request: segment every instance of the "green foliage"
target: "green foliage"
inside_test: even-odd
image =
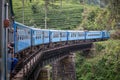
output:
[[[115,30],[115,31],[111,33],[111,37],[114,39],[120,39],[120,29],[119,29]]]
[[[105,29],[109,30],[115,27],[116,21],[115,19],[111,18],[111,15],[110,10],[109,10],[105,8],[100,8],[99,6],[93,5],[87,5],[86,3],[92,2],[90,3],[95,4],[99,4],[99,0],[96,1],[96,0],[62,0],[63,1],[57,0],[52,1],[50,0],[46,0],[48,12],[47,17],[47,24],[48,28],[63,29],[79,29],[96,30],[101,30]],[[31,26],[36,25],[37,27],[44,28],[45,22],[45,0],[32,0],[32,2],[30,1],[23,1],[25,2],[24,11],[24,20],[25,24]],[[15,16],[16,21],[21,22],[23,22],[22,7],[22,1],[19,1],[13,0],[13,4],[14,8]],[[103,0],[101,1],[106,3],[104,4],[108,4],[108,1],[103,1]],[[61,4],[62,2],[62,6]]]
[[[90,7],[85,7],[83,14],[82,12],[83,19],[80,25],[82,27],[85,29],[90,30],[104,30],[105,29],[110,30],[112,26],[113,28],[115,24],[113,20],[112,22],[110,19],[110,13],[107,9],[103,8],[103,9],[96,6],[88,6]]]
[[[120,21],[120,13],[119,15],[120,11],[120,0],[109,0],[110,5],[108,7],[110,11],[111,17],[110,15],[111,19],[111,20],[115,20],[115,22],[117,25]]]
[[[76,68],[77,76],[77,80],[119,80],[120,78],[120,42],[119,44],[120,40],[108,40],[110,41],[95,43],[95,47],[97,51],[96,55],[97,54],[99,54],[95,56],[95,57],[87,59],[88,58],[84,58],[82,55],[83,60],[81,60],[81,56],[77,56],[79,55],[77,54],[76,62],[77,60],[76,66],[77,64]]]
[[[39,11],[38,3],[34,3],[34,5],[33,3],[31,7],[33,14],[35,13],[38,13]]]
[[[88,20],[91,22],[95,21],[96,12],[95,11],[91,11],[93,12],[90,12],[88,16]]]
[[[61,1],[59,1],[54,0],[56,1],[54,3],[50,2],[49,2],[48,6],[47,21],[47,26],[48,28],[61,29],[74,29],[81,23],[82,19],[83,6],[75,4],[74,5],[70,3],[66,4],[62,6],[62,9],[59,2]],[[32,3],[28,2],[25,2],[24,11],[24,21],[26,25],[31,26],[36,25],[37,27],[44,28],[45,24],[45,6],[43,1],[37,0],[39,1],[32,1]],[[15,17],[16,21],[21,22],[22,22],[23,18],[22,11],[23,13],[22,9],[22,5],[21,1],[19,1],[13,0],[14,6]],[[65,2],[64,0],[63,4],[65,3]]]
[[[99,42],[100,43],[95,43],[95,45],[96,51],[100,52],[101,51],[104,49],[105,49],[106,46],[102,44]]]
[[[84,4],[83,6],[83,0],[69,0],[71,1],[66,0],[62,0],[62,7],[61,5],[61,1],[57,0],[52,1],[48,0],[47,3],[47,26],[48,28],[61,29],[79,29],[96,30],[111,29],[110,27],[115,25],[115,23],[114,21],[110,21],[110,14],[108,10],[104,8],[102,9],[97,6]],[[24,12],[24,20],[25,24],[31,26],[36,25],[37,27],[44,28],[45,24],[45,4],[44,0],[33,0],[32,3],[28,1],[25,1]],[[13,0],[14,5],[14,9],[15,13],[16,21],[21,22],[23,22],[22,7],[22,2],[20,1]]]

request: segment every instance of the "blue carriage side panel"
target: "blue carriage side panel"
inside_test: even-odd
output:
[[[51,43],[52,38],[51,37],[51,33],[52,33],[49,29],[49,43]]]
[[[88,31],[86,35],[86,39],[101,39],[102,37],[102,32],[100,31]]]
[[[43,44],[49,43],[50,39],[49,41],[50,34],[49,36],[50,32],[49,30],[42,30],[43,32],[43,42],[44,40]]]
[[[16,35],[15,42],[15,53],[16,53],[25,49],[31,46],[31,29],[29,27],[17,22],[15,22],[16,26],[16,32],[17,30],[15,37]]]
[[[71,33],[72,32],[68,31],[68,39],[70,42],[71,38]]]
[[[68,36],[69,40],[77,40],[77,35],[79,34],[75,31],[68,31],[69,33],[69,38]]]
[[[107,39],[110,38],[110,33],[108,31],[104,30],[102,31],[103,33],[103,39]]]
[[[106,31],[106,38],[109,39],[110,38],[110,34],[109,31]]]
[[[85,41],[87,36],[87,31],[85,31],[85,36],[84,34],[85,37]]]
[[[108,35],[107,37],[109,40],[110,36],[110,33],[111,32],[107,31]]]
[[[31,28],[31,46],[34,46],[34,41],[33,34],[34,36],[34,32]]]
[[[104,31],[102,31],[102,40],[104,37]]]
[[[70,42],[71,38],[71,33],[72,32],[68,31],[68,39]]]
[[[51,32],[51,38],[52,38],[51,42],[59,42],[60,40],[60,34],[59,30],[50,30]]]
[[[102,38],[104,39],[106,36],[105,30],[103,31],[102,32]]]
[[[77,31],[78,34],[77,37],[78,40],[85,40],[85,31]]]
[[[67,30],[67,42],[69,39],[69,32]]]
[[[17,51],[17,45],[16,38],[17,40],[16,35],[16,30],[17,32],[16,28],[16,24],[17,23],[13,22],[14,34],[13,33],[14,37],[14,53],[18,52]]]
[[[32,36],[33,40],[34,45],[33,43],[34,46],[37,45],[43,44],[43,34],[41,33],[43,33],[41,29],[33,28],[32,27],[33,32],[34,32]]]
[[[67,41],[67,31],[60,30],[60,41]]]
[[[35,44],[35,39],[36,35],[35,37],[35,32],[36,31],[32,30],[32,46],[36,45]]]

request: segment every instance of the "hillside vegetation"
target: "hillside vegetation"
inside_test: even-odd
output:
[[[47,8],[47,28],[62,29],[76,29],[81,30],[85,29],[90,30],[99,30],[108,29],[108,30],[115,26],[114,20],[111,21],[109,15],[110,17],[110,14],[108,10],[104,8],[100,8],[99,6],[95,5],[82,4],[69,1],[63,1],[61,6],[60,1],[53,2],[55,3],[50,2]],[[24,8],[24,24],[31,26],[33,26],[41,28],[45,28],[45,5],[44,1],[40,0],[34,0],[31,2],[30,2],[26,0],[24,3],[25,3]],[[22,1],[19,1],[13,0],[13,4],[15,15],[15,20],[22,23],[23,21],[23,14]]]
[[[82,53],[79,52],[77,55],[76,61],[76,65],[77,79],[78,80],[119,80],[120,78],[120,40],[110,40],[108,41],[96,43],[95,44],[94,43],[95,51],[91,51],[93,52],[89,53],[89,58],[87,55],[87,57],[80,55],[85,53],[80,52]]]

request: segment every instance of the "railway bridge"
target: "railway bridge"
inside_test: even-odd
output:
[[[21,63],[16,67],[16,71],[17,71],[15,75],[13,75],[12,80],[38,80],[36,79],[41,80],[49,80],[50,76],[49,68],[43,68],[48,64],[52,66],[52,80],[60,80],[58,79],[67,80],[76,80],[75,69],[75,60],[74,62],[75,56],[75,52],[78,51],[82,50],[86,52],[90,52],[88,51],[90,50],[92,46],[92,42],[84,42],[86,43],[73,44],[61,46],[52,48],[53,49],[49,48],[42,50],[41,51],[38,47],[38,49],[33,52],[35,53],[33,53],[23,60],[21,60]]]

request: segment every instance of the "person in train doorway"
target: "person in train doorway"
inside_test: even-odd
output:
[[[14,70],[14,69],[18,62],[18,60],[15,56],[14,58],[14,54],[12,54],[11,61],[12,61],[11,66],[11,73],[15,73]]]
[[[13,74],[14,73],[14,69],[18,62],[18,60],[14,55],[14,43],[12,42],[8,44],[8,70],[10,74],[12,73]]]

